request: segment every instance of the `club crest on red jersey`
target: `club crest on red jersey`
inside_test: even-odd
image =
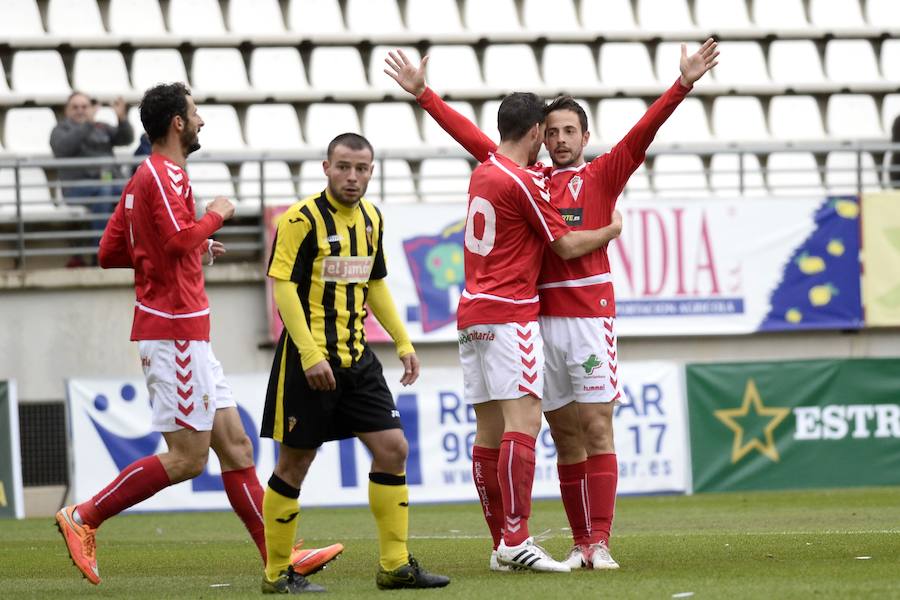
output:
[[[568,188],[572,196],[573,200],[577,201],[579,195],[582,187],[583,181],[579,175],[574,175],[570,180],[567,185]]]

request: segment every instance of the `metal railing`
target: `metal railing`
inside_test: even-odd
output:
[[[888,160],[892,152],[900,152],[900,145],[876,141],[842,143],[832,142],[795,144],[771,143],[732,145],[715,144],[653,145],[645,167],[634,174],[623,194],[627,198],[653,198],[734,196],[835,194],[860,194],[869,190],[890,188],[892,179],[900,180],[900,165],[893,170]],[[6,267],[25,268],[28,260],[37,257],[95,256],[101,231],[132,170],[145,157],[115,157],[100,159],[54,159],[39,157],[0,157],[0,260],[5,259]],[[189,158],[188,171],[197,173],[191,179],[198,211],[215,195],[229,195],[235,202],[237,215],[216,234],[229,248],[228,260],[260,260],[265,253],[265,207],[289,204],[324,187],[324,174],[316,167],[312,176],[300,166],[308,161],[320,166],[324,153],[314,150],[291,152],[244,153],[207,153]],[[379,151],[367,196],[378,202],[409,201],[465,201],[469,175],[467,170],[437,174],[430,177],[421,173],[420,164],[426,159],[465,158],[472,168],[476,163],[460,149],[407,149]],[[815,166],[805,164],[772,169],[768,157],[773,154],[810,153],[816,158]],[[60,169],[93,168],[115,173],[112,178],[83,180],[59,179]],[[698,156],[700,168],[662,169],[664,161],[657,156]],[[224,164],[228,173],[207,174],[201,164]],[[845,161],[829,166],[825,158],[832,152],[841,152]],[[393,159],[402,159],[410,172],[392,173]],[[271,163],[286,163],[289,171],[277,175],[270,174]],[[607,147],[589,146],[585,154],[590,158],[606,151]],[[96,191],[98,195],[84,196],[85,190]],[[723,168],[727,156],[735,157]]]

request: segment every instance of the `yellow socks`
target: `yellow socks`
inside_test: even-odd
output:
[[[300,507],[298,501],[300,490],[291,486],[274,474],[270,478],[263,499],[263,518],[264,522],[267,557],[265,572],[268,581],[275,581],[281,572],[286,570],[290,563],[290,556],[296,535]]]
[[[408,489],[405,474],[397,475],[382,473],[369,473],[369,504],[377,525],[379,536],[380,564],[383,569],[390,571],[408,563]]]

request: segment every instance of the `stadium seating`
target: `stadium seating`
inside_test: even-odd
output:
[[[320,46],[313,49],[310,59],[309,75],[312,87],[319,89],[332,91],[349,97],[354,94],[364,94],[369,88],[364,67],[358,49],[351,47],[332,47]]]
[[[195,200],[198,206],[202,206],[211,201],[217,196],[224,196],[228,198],[235,198],[235,187],[228,166],[221,162],[204,162],[190,161],[187,170]]]
[[[767,182],[770,192],[776,195],[820,197],[824,196],[825,192],[823,187],[818,165],[814,156],[811,152],[771,152],[767,158]]]
[[[219,2],[215,0],[170,0],[167,20],[170,33],[187,38],[201,38],[205,36],[224,36],[226,32]]]
[[[470,46],[460,45],[436,45],[429,48],[428,82],[434,89],[451,94],[465,95],[474,93],[484,86],[479,62],[474,49]]]
[[[109,22],[110,32],[118,36],[134,39],[151,39],[155,38],[162,39],[168,36],[159,2],[155,0],[110,0],[109,9]]]
[[[632,33],[637,31],[637,27],[631,1],[627,0],[580,0],[580,18],[584,31],[604,31],[616,33]]]
[[[298,117],[295,108],[289,104],[255,104],[248,107],[245,118],[245,135],[248,147],[255,150],[263,150],[289,151],[304,147],[305,143],[302,136]]]
[[[118,96],[132,96],[132,90],[125,62],[121,53],[117,50],[85,50],[76,51],[73,68],[73,85],[75,89],[99,98],[114,98]]]
[[[419,51],[415,47],[409,46],[387,46],[383,45],[373,47],[371,52],[369,62],[368,77],[372,88],[399,98],[407,99],[411,97],[405,91],[401,89],[393,79],[384,73],[384,70],[387,66],[385,60],[389,51],[402,50],[405,54],[414,64],[418,64],[421,59]]]
[[[304,96],[309,89],[304,66],[299,53],[296,48],[286,47],[260,47],[253,50],[250,58],[249,71],[250,82],[254,90],[262,91],[264,96],[270,96],[280,101],[285,100],[293,100]]]
[[[410,104],[397,102],[387,102],[383,103],[368,103],[363,110],[362,119],[363,133],[376,148],[395,149],[414,149],[419,147],[422,142],[414,112]]]
[[[458,158],[454,159],[436,158],[438,159],[426,159],[421,162],[419,173],[419,193],[423,202],[465,202],[468,198],[468,186],[471,173],[471,168],[467,160]]]
[[[600,80],[603,84],[614,88],[647,89],[655,90],[659,85],[647,49],[643,44],[634,42],[614,43],[602,44],[599,53],[599,70]]]
[[[349,31],[361,34],[387,34],[400,32],[405,30],[396,0],[347,0],[346,5],[345,17]]]
[[[132,80],[134,89],[141,93],[159,83],[166,83],[176,81],[188,81],[187,72],[181,54],[176,49],[138,49],[134,54],[132,62]]]
[[[423,117],[423,135],[425,144],[429,147],[442,150],[449,149],[455,149],[460,146],[453,138],[440,127],[434,119],[427,115]],[[474,123],[478,122],[471,104],[467,102],[454,102],[449,102],[451,107]]]
[[[520,23],[514,0],[495,0],[491,2],[485,2],[481,0],[462,0],[464,9],[463,16],[465,25],[468,30],[478,35],[485,34],[495,35],[510,32],[517,32],[521,30]]]
[[[775,96],[771,101],[769,109],[769,125],[773,138],[779,141],[814,141],[824,140],[826,137],[818,104],[813,96]]]
[[[657,195],[662,198],[703,198],[708,197],[710,193],[701,156],[692,154],[678,155],[669,155],[664,154],[656,156],[653,162],[653,180]]]
[[[307,36],[314,35],[326,35],[344,32],[343,18],[338,0],[289,0],[287,14],[288,27],[290,31]]]
[[[4,145],[8,151],[19,154],[43,154],[48,156],[51,152],[49,142],[51,132],[58,122],[51,108],[41,107],[35,108],[12,108],[6,112],[4,127]]]
[[[486,48],[484,55],[484,69],[485,81],[487,85],[507,93],[515,91],[529,90],[542,87],[543,83],[540,76],[536,57],[531,47],[525,44],[492,44]]]
[[[11,78],[12,88],[16,93],[30,98],[41,104],[63,103],[72,91],[68,81],[67,73],[60,54],[55,50],[35,50],[31,51],[18,51],[12,57]]]
[[[0,21],[0,38],[14,41],[18,39],[36,39],[45,35],[41,20],[41,16],[36,0],[5,0],[3,17]]]
[[[606,144],[616,144],[647,111],[647,104],[642,100],[634,98],[608,99],[602,100],[598,103],[597,116],[599,140]]]
[[[525,30],[536,36],[542,36],[555,33],[560,34],[571,33],[580,29],[573,0],[524,0],[522,12]]]
[[[200,141],[203,150],[208,152],[225,151],[237,151],[245,148],[239,120],[235,108],[229,105],[208,105],[202,104],[197,106],[198,112],[205,123],[200,134]]]
[[[710,157],[709,180],[711,189],[714,194],[725,197],[738,196],[765,196],[767,192],[759,160],[754,154],[715,153]]]
[[[409,30],[427,35],[448,35],[461,34],[464,30],[461,20],[457,0],[406,0],[406,22]]]
[[[877,191],[880,187],[878,175],[873,156],[868,152],[863,152],[858,155],[854,152],[834,151],[828,153],[825,162],[825,184],[829,194],[857,194],[861,186],[863,192]],[[858,171],[860,175],[858,180]]]
[[[278,0],[229,0],[228,5],[227,21],[229,31],[233,33],[256,36],[262,36],[283,34],[285,30],[283,18]]]
[[[49,33],[72,38],[81,37],[98,38],[106,34],[96,0],[49,0],[47,11],[47,29]]]
[[[307,141],[312,147],[324,149],[333,138],[340,132],[361,132],[359,118],[355,108],[351,104],[335,103],[316,103],[309,106],[307,110],[305,125],[304,129]]]
[[[400,159],[387,159],[385,160],[376,160],[373,176],[369,184],[366,198],[374,202],[408,203],[418,201],[412,171],[408,161]]]
[[[569,94],[578,93],[590,93],[597,89],[600,85],[597,65],[590,49],[586,44],[566,44],[552,43],[545,46],[542,61],[542,78],[549,90],[564,91]]]
[[[265,206],[274,206],[291,204],[299,200],[289,166],[284,161],[266,161],[263,165]],[[260,194],[260,162],[243,162],[240,168],[236,210],[245,213],[251,213],[259,210],[261,205]]]
[[[768,141],[769,135],[765,118],[760,100],[756,97],[750,96],[722,96],[716,98],[713,102],[711,118],[713,131],[717,139],[724,142],[751,142]]]

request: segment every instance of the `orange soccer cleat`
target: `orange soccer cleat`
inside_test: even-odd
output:
[[[66,543],[71,560],[87,580],[97,586],[100,582],[100,578],[96,558],[95,529],[85,525],[79,525],[75,520],[73,514],[76,507],[73,505],[61,508],[56,515],[57,526]]]
[[[290,558],[291,565],[296,573],[304,576],[308,576],[318,572],[323,569],[343,552],[344,547],[341,543],[336,543],[322,548],[306,549],[302,549],[303,540],[300,540],[293,548]]]

